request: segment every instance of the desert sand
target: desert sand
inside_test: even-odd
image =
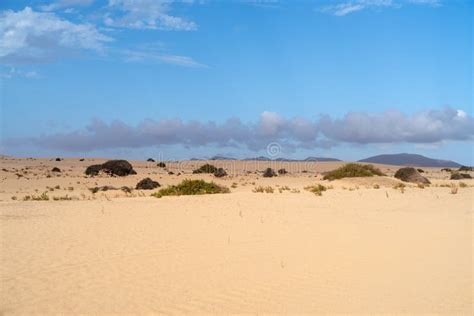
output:
[[[342,162],[283,163],[267,162],[213,161],[214,165],[225,168],[230,176],[217,179],[212,176],[190,174],[202,161],[168,162],[166,170],[146,161],[130,161],[139,174],[125,177],[84,177],[86,166],[106,160],[70,158],[64,160],[2,157],[0,176],[0,314],[68,314],[281,314],[418,314],[473,315],[473,267],[474,181],[469,179],[454,195],[449,185],[461,182],[448,180],[449,176],[438,168],[423,168],[433,185],[423,188],[408,183],[404,191],[392,187],[400,182],[392,177],[398,167],[378,165],[389,176],[323,181],[320,173],[341,166]],[[154,198],[149,195],[157,190],[124,192],[118,189],[92,194],[90,188],[104,185],[133,187],[143,177],[150,177],[165,187],[187,178],[211,180],[231,188],[230,194]],[[259,171],[267,167],[286,169],[290,174],[273,178],[262,178]],[[304,187],[319,183],[331,187],[320,196],[307,192]],[[258,185],[274,187],[274,193],[255,193],[251,191]],[[39,196],[46,191],[49,201],[24,201],[25,196]],[[61,173],[50,172],[53,167],[61,168]]]

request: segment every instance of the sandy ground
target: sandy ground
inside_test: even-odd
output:
[[[204,162],[167,163],[167,170],[156,167],[156,163],[131,161],[139,174],[122,178],[100,177],[84,177],[85,166],[105,160],[69,158],[58,162],[48,159],[25,159],[2,157],[0,176],[0,314],[235,314],[419,314],[473,315],[473,267],[474,180],[463,181],[466,185],[453,194],[449,185],[460,182],[448,180],[448,173],[432,168],[423,168],[432,185],[423,189],[409,184],[404,193],[392,187],[399,181],[391,177],[397,168],[392,166],[379,166],[389,176],[328,182],[322,180],[321,172],[333,169],[343,163],[287,163],[283,165],[267,162],[212,162],[226,168],[230,175],[220,180],[207,175],[191,175],[191,170]],[[114,190],[92,194],[88,188],[105,185],[134,187],[146,175],[164,185],[179,183],[184,178],[213,180],[230,188],[231,194],[153,198],[150,191],[134,190],[130,193]],[[291,173],[275,178],[262,178],[259,174],[266,166],[286,168]],[[319,196],[307,192],[303,187],[318,183],[333,187]],[[39,196],[46,191],[50,201],[22,201],[27,196]],[[258,185],[274,187],[274,194],[251,192]],[[50,171],[55,165],[63,171],[57,174]],[[291,190],[278,191],[287,185]]]

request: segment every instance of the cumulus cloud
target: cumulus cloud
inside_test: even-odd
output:
[[[320,12],[328,13],[337,16],[344,16],[355,12],[360,11],[367,9],[388,8],[399,8],[406,4],[417,5],[428,5],[434,7],[441,5],[441,0],[351,0],[345,1],[340,1],[334,4],[324,6],[320,8]]]
[[[139,148],[157,145],[182,145],[188,147],[208,146],[245,148],[252,150],[264,149],[269,142],[277,142],[289,150],[301,148],[326,148],[342,143],[362,144],[385,143],[403,143],[430,144],[449,140],[470,141],[474,139],[474,118],[463,111],[448,108],[441,110],[432,110],[406,115],[398,111],[388,111],[380,113],[348,113],[343,118],[333,119],[325,114],[315,121],[304,118],[285,118],[273,112],[263,112],[255,123],[245,123],[235,117],[221,123],[192,121],[185,122],[179,119],[161,120],[146,119],[136,126],[131,126],[121,121],[106,123],[100,120],[95,120],[86,128],[66,133],[59,133],[24,139],[7,139],[6,144],[11,146],[32,145],[45,149],[52,149],[76,152],[124,148]]]
[[[105,16],[104,23],[109,26],[114,27],[122,27],[136,29],[147,29],[170,30],[192,31],[197,29],[196,23],[181,17],[170,15],[171,4],[179,1],[165,0],[109,0],[109,6],[111,9],[120,11],[120,13],[110,12]],[[188,1],[181,1],[182,2],[190,2]]]
[[[105,42],[111,41],[111,38],[99,32],[94,25],[88,24],[76,24],[60,18],[53,13],[45,12],[35,12],[29,6],[20,11],[16,12],[9,10],[0,13],[0,61],[7,64],[30,63],[41,63],[51,61],[57,59],[62,52],[69,51],[88,50],[101,51]]]

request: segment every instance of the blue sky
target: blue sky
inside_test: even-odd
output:
[[[471,1],[413,0],[352,0],[330,1],[211,1],[85,0],[32,1],[2,0],[0,8],[1,151],[6,154],[30,156],[100,156],[142,158],[161,156],[165,159],[180,159],[221,154],[239,157],[266,155],[268,144],[278,143],[280,156],[295,158],[326,156],[354,160],[381,153],[413,152],[474,165],[473,142],[474,134],[472,73],[473,5]]]

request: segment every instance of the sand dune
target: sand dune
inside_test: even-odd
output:
[[[173,176],[153,163],[131,161],[139,174],[123,178],[98,177],[85,179],[83,173],[86,166],[104,160],[70,158],[59,162],[42,159],[32,160],[4,157],[2,161],[0,203],[1,271],[0,313],[6,314],[231,314],[235,313],[308,314],[421,314],[473,315],[473,264],[474,182],[470,180],[454,195],[443,185],[453,183],[438,169],[424,168],[433,185],[423,189],[409,185],[403,193],[391,187],[399,181],[390,177],[358,178],[328,182],[322,181],[320,172],[333,169],[342,163],[292,163],[286,166],[289,175],[268,179],[252,172],[266,168],[268,161],[242,166],[243,162],[234,162],[229,178],[217,179],[207,175],[192,175],[190,170],[203,162],[166,163]],[[98,185],[133,186],[146,175],[164,185],[176,183],[185,178],[211,179],[229,187],[235,182],[230,194],[153,198],[148,191],[125,193],[119,190],[92,194],[87,188]],[[25,195],[41,194],[46,191],[50,197],[67,195],[75,199],[68,201],[21,201]],[[304,187],[315,182],[333,186],[320,197],[305,191]],[[269,185],[275,188],[274,194],[252,193],[256,185]],[[393,166],[379,166],[390,175],[397,169]],[[55,165],[63,171],[56,175],[49,171]],[[278,187],[291,187],[295,193],[286,190],[279,194]],[[213,164],[230,164],[226,161]]]

